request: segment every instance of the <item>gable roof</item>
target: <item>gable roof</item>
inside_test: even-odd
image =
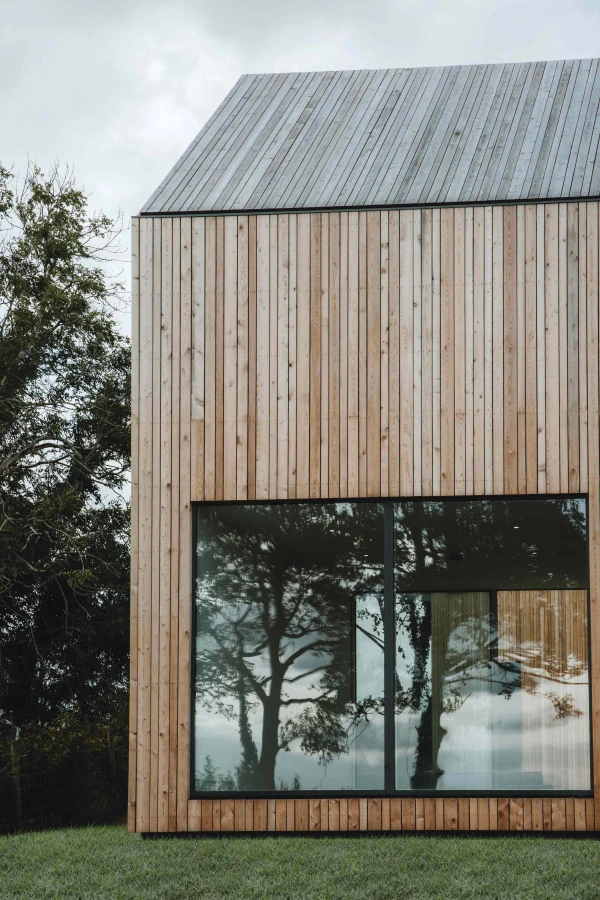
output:
[[[143,208],[141,214],[287,210],[492,202],[588,197],[600,195],[600,72],[598,59],[545,62],[280,74],[243,75]]]

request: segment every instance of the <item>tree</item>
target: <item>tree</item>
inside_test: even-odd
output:
[[[31,165],[18,189],[9,171],[0,166],[0,712],[17,727],[53,721],[61,709],[76,707],[85,714],[110,718],[116,695],[125,692],[128,643],[128,508],[123,495],[129,463],[129,342],[117,329],[113,308],[121,286],[108,277],[105,262],[119,230],[108,217],[89,213],[87,196],[76,187],[71,170],[56,166],[47,174]]]
[[[377,504],[303,504],[203,509],[198,531],[196,690],[199,702],[207,709],[238,721],[241,759],[234,779],[239,789],[275,789],[276,757],[296,742],[305,754],[317,756],[324,763],[346,753],[359,725],[383,709],[383,696],[357,698],[352,643],[353,629],[358,628],[382,649],[381,615],[376,612],[357,616],[356,597],[382,590],[382,514]],[[248,713],[260,708],[260,735],[252,734]],[[201,777],[202,784],[214,776],[212,761]]]

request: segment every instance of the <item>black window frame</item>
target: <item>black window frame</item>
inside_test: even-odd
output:
[[[191,503],[192,531],[190,649],[190,706],[189,799],[292,799],[383,798],[483,798],[488,797],[553,799],[568,798],[589,798],[594,796],[592,670],[589,532],[589,493],[554,493],[550,494],[469,495],[396,497],[357,497],[200,501]],[[589,715],[588,724],[590,770],[590,788],[586,790],[556,790],[552,791],[487,789],[483,790],[399,790],[395,788],[395,733],[394,678],[396,633],[395,624],[394,552],[394,503],[526,501],[572,500],[585,500],[586,518],[586,569],[588,676]],[[199,791],[195,789],[196,733],[195,722],[196,642],[197,612],[195,597],[198,557],[196,549],[198,512],[203,509],[227,506],[288,506],[300,504],[337,504],[346,502],[379,504],[383,506],[384,588],[384,788],[380,790],[299,790],[295,791],[261,790],[225,790]]]

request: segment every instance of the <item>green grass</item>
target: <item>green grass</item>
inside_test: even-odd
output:
[[[78,829],[0,837],[0,899],[37,900],[83,898],[119,900],[126,898],[159,898],[165,900],[200,898],[243,898],[249,900],[307,898],[354,900],[377,898],[475,898],[479,900],[531,900],[573,898],[577,900],[600,897],[600,841],[535,838],[370,837],[352,838],[177,839],[145,841],[117,826]]]

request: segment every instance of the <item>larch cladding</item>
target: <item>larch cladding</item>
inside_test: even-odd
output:
[[[237,216],[145,217],[133,219],[132,597],[129,828],[137,831],[600,830],[600,664],[596,665],[600,636],[599,324],[598,320],[599,202],[570,203]],[[488,798],[190,799],[192,501],[238,499],[467,496],[588,492],[594,769],[594,798]]]

